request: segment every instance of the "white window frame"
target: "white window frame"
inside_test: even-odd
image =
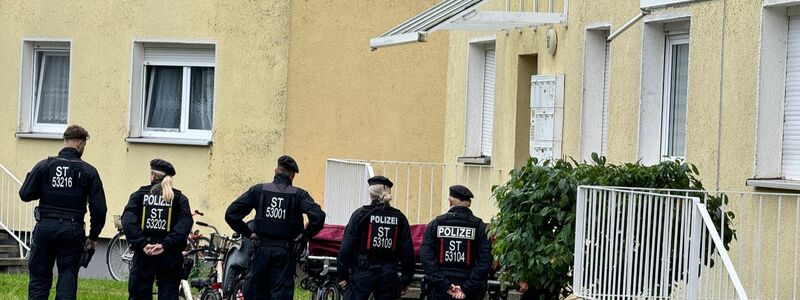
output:
[[[664,96],[665,54],[667,35],[690,34],[691,26],[691,15],[688,11],[675,10],[654,13],[645,17],[642,31],[641,80],[638,123],[637,160],[646,165],[657,164],[665,159],[662,154],[662,127]],[[692,70],[691,45],[690,40],[689,74],[687,92],[687,98],[690,99],[692,94],[691,85]],[[686,158],[690,153],[690,148],[686,147],[684,153]],[[691,104],[687,99],[687,114]],[[687,125],[686,131],[688,135],[690,129]]]
[[[210,130],[189,129],[189,114],[191,90],[191,67],[210,67],[214,68],[216,84],[216,43],[202,41],[196,42],[176,41],[134,41],[133,50],[131,97],[130,133],[126,141],[131,142],[194,145],[210,145],[214,128],[217,103],[217,85],[214,86],[214,101],[212,105],[212,126]],[[147,76],[148,67],[158,67],[161,66],[182,67],[181,117],[178,129],[154,128],[146,126],[149,115],[148,104],[150,91],[148,91]],[[145,61],[145,47],[194,48],[214,48],[214,57],[212,63],[196,61],[189,59],[183,60],[179,59],[171,60]]]
[[[491,48],[495,50],[495,80],[497,76],[497,63],[498,59],[496,45],[496,38],[493,36],[471,39],[468,45],[467,86],[467,98],[465,104],[465,124],[464,155],[457,160],[460,162],[474,164],[491,164],[491,155],[485,155],[482,145],[483,111],[484,89],[484,78],[485,60],[487,48]],[[496,84],[494,97],[496,98]]]
[[[666,160],[685,159],[686,150],[684,147],[684,156],[672,156],[668,155],[670,146],[670,122],[671,106],[672,66],[672,62],[673,46],[686,44],[690,45],[688,32],[679,34],[666,35],[664,54],[664,68],[662,100],[663,98],[661,122],[661,156],[662,160]],[[687,108],[688,106],[688,92],[687,94]],[[686,139],[686,132],[684,132],[684,139]]]
[[[606,75],[610,76],[611,72],[605,68],[611,68],[610,64],[606,67],[606,56],[610,60],[610,53],[606,53],[609,43],[607,39],[610,32],[610,22],[603,23],[587,27],[584,38],[583,85],[581,118],[580,158],[585,161],[591,161],[591,153],[597,153],[601,155],[607,155],[608,116],[610,101],[610,93],[605,85]]]
[[[71,40],[66,39],[27,39],[22,41],[21,62],[20,99],[19,103],[18,126],[16,136],[21,137],[61,139],[63,132],[69,124],[72,80],[71,81],[72,69]],[[39,62],[39,54],[42,54],[42,60],[49,56],[67,56],[70,61],[68,76],[67,122],[63,124],[38,123],[39,105],[40,101],[42,76],[40,68],[44,67],[45,61]]]
[[[784,179],[783,160],[783,142],[786,71],[788,44],[789,15],[800,15],[800,0],[765,0],[762,4],[758,80],[756,111],[756,121],[755,152],[753,170],[753,178],[746,180],[748,186],[783,189],[800,190],[800,180],[788,180]]]

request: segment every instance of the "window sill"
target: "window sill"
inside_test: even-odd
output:
[[[778,189],[787,190],[800,190],[800,181],[798,180],[771,179],[770,179],[746,179],[746,185],[748,186],[760,188]]]
[[[124,140],[129,143],[159,144],[177,145],[200,146],[209,146],[213,143],[211,140],[197,139],[189,139],[167,138],[159,138],[137,137],[129,137]]]
[[[22,132],[16,132],[14,137],[21,138],[38,139],[59,140],[63,140],[63,134],[59,133],[34,132],[30,132],[26,133]]]
[[[491,163],[491,157],[483,156],[479,156],[481,157],[460,157],[456,160],[460,163],[468,164],[473,165],[490,165]]]

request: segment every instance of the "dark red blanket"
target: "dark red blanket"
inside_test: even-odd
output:
[[[325,224],[323,228],[315,237],[310,240],[309,247],[309,254],[316,256],[329,256],[336,257],[341,246],[341,241],[343,237],[345,225],[337,225]],[[428,224],[418,224],[414,225],[410,225],[411,232],[415,255],[419,257],[419,251],[427,225]]]

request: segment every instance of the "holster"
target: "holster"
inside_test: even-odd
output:
[[[260,246],[260,239],[251,239],[251,246],[248,252],[248,256],[250,261],[254,261],[258,253]]]
[[[81,255],[80,264],[82,267],[87,268],[95,252],[95,248],[86,248],[85,246],[84,250]]]

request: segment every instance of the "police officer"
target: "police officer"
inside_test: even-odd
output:
[[[340,284],[345,288],[345,300],[367,300],[373,293],[376,300],[399,298],[401,291],[409,286],[413,275],[415,264],[415,259],[409,224],[405,215],[397,209],[390,206],[392,182],[388,178],[381,176],[376,176],[368,179],[371,204],[361,207],[353,213],[345,230],[341,248],[337,258]],[[401,261],[402,271],[402,276],[398,278],[397,261]]]
[[[233,202],[226,211],[225,219],[234,231],[254,240],[254,244],[258,244],[249,267],[244,289],[244,298],[249,300],[270,299],[292,299],[294,291],[295,260],[301,248],[305,246],[309,238],[313,237],[323,228],[325,214],[306,191],[291,184],[299,169],[294,159],[285,154],[278,159],[273,182],[254,185]],[[255,209],[256,212],[251,229],[242,219]],[[308,217],[308,224],[304,230],[302,213]]]
[[[486,293],[487,277],[492,265],[491,246],[487,237],[486,226],[481,219],[475,216],[469,208],[473,195],[469,189],[461,185],[454,185],[449,188],[449,196],[450,210],[429,223],[420,250],[421,261],[426,275],[426,279],[431,286],[431,292],[430,299],[483,299]]]
[[[123,230],[134,254],[131,267],[128,285],[129,299],[152,299],[154,279],[158,282],[158,300],[178,299],[178,291],[182,273],[183,259],[182,252],[186,247],[187,238],[193,224],[188,198],[181,191],[173,188],[172,178],[176,173],[172,163],[159,159],[153,159],[150,163],[150,184],[141,187],[131,195],[122,215]]]
[[[75,299],[77,290],[77,275],[84,249],[96,247],[98,237],[104,225],[107,209],[103,187],[97,170],[89,164],[81,160],[89,135],[85,129],[76,125],[70,125],[63,134],[64,147],[57,156],[48,158],[37,163],[27,175],[18,194],[23,201],[28,202],[39,199],[39,204],[35,212],[37,223],[34,230],[32,246],[29,255],[29,299],[47,299],[52,285],[52,271],[56,261],[58,269],[58,281],[56,287],[56,299]],[[87,239],[84,229],[84,217],[87,211],[87,202],[90,214],[90,231]]]

